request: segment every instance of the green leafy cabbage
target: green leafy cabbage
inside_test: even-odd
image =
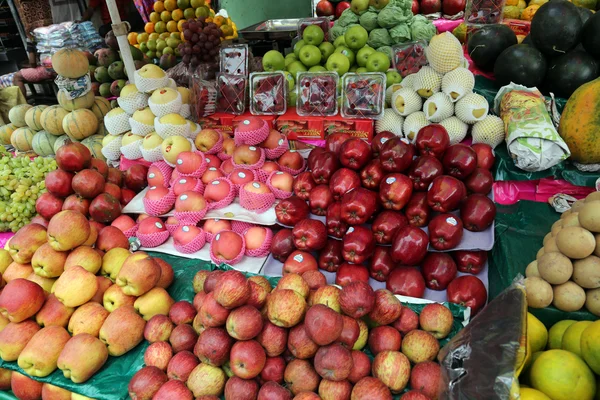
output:
[[[368,31],[379,28],[378,21],[378,17],[377,13],[369,11],[360,16],[359,21],[360,19],[360,24]]]
[[[342,26],[338,24],[334,24],[334,25],[329,31],[329,39],[331,42],[335,41],[338,37],[343,36],[345,32],[343,27]]]
[[[359,22],[359,16],[354,13],[350,8],[348,8],[342,13],[340,17],[336,23],[343,27],[353,24],[358,24]]]
[[[371,31],[369,35],[368,45],[374,48],[378,48],[384,46],[391,46],[393,43],[392,39],[387,29],[383,28],[379,28]]]
[[[435,36],[437,32],[435,27],[432,22],[428,20],[425,16],[421,15],[416,15],[413,19],[410,26],[411,32],[412,40],[426,40],[428,43],[434,35]]]
[[[386,54],[390,60],[391,62],[393,57],[393,52],[392,47],[388,46],[383,46],[378,48],[377,47],[377,51]]]
[[[390,29],[402,23],[408,23],[413,18],[412,9],[412,4],[411,0],[391,0],[389,4],[384,8],[381,11],[378,15],[378,23],[381,27]]]
[[[405,24],[400,24],[389,30],[390,35],[395,45],[396,44],[405,42],[411,40],[411,31],[409,25],[404,23]]]

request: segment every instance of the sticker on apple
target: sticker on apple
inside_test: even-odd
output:
[[[219,233],[215,236],[214,240],[218,241],[220,238],[220,233]]]
[[[257,147],[252,146],[251,147],[250,145],[249,150],[254,151],[258,150],[255,148]]]
[[[278,144],[279,146],[283,145],[284,141],[282,138],[280,140],[279,138]]]
[[[458,225],[457,224],[457,222],[455,218],[451,217],[450,217],[446,219],[446,222],[451,225],[454,226]]]
[[[380,140],[381,145],[382,144],[385,144],[388,140],[390,138],[384,137],[383,136]]]
[[[353,232],[354,232],[355,228],[354,230],[354,227],[350,227],[347,231],[347,234],[349,234]]]
[[[219,180],[215,180],[210,183],[213,185],[219,185],[220,183],[220,181]]]
[[[260,188],[260,184],[257,182],[255,182],[251,185],[255,188]]]
[[[187,180],[186,179],[182,179],[178,182],[181,184],[183,184],[187,183]]]
[[[183,226],[182,229],[184,232],[189,232],[190,230],[189,226]]]
[[[246,177],[246,174],[243,172],[239,172],[238,175],[238,177],[242,178],[242,179]]]
[[[388,184],[392,184],[392,183],[396,182],[396,178],[394,177],[389,177],[386,179],[386,183]]]
[[[182,165],[183,164],[183,160],[179,159],[177,159],[177,163],[178,165]]]
[[[163,225],[159,222],[156,222],[155,225],[158,229],[163,229]]]
[[[302,255],[300,254],[298,254],[293,257],[293,259],[297,262],[303,262],[304,259]]]
[[[184,194],[180,196],[180,200],[184,201],[187,200],[188,196],[185,194]]]
[[[151,178],[155,178],[156,174],[155,176],[155,173],[150,173],[148,177]]]

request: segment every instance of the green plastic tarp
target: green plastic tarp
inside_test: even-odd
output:
[[[490,298],[494,298],[506,288],[510,286],[518,274],[524,275],[527,265],[536,258],[536,254],[542,246],[543,238],[551,229],[552,224],[561,216],[551,208],[549,204],[527,201],[521,201],[513,205],[505,206],[497,204],[497,213],[495,223],[495,244],[489,258],[489,270],[488,277]],[[563,312],[551,306],[544,309],[528,309],[531,313],[535,315],[548,327],[563,319],[586,320],[597,320],[595,316],[584,309],[576,312]]]

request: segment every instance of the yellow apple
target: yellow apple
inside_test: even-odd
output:
[[[104,364],[108,358],[108,351],[104,343],[94,336],[84,333],[72,337],[65,345],[58,358],[57,363],[57,367],[63,371],[63,376],[75,383],[83,383],[92,377]]]
[[[150,99],[154,104],[167,104],[177,99],[179,95],[178,91],[167,87],[158,89],[153,92]]]
[[[155,149],[155,148],[160,146],[163,142],[163,138],[159,136],[156,132],[152,132],[144,137],[143,141],[142,146],[144,149],[149,150]]]
[[[143,318],[147,321],[155,315],[161,314],[164,315],[168,315],[170,309],[174,302],[173,300],[165,289],[159,287],[155,287],[143,295],[137,298],[134,304],[134,308],[141,314]]]
[[[107,345],[109,354],[113,356],[119,356],[124,354],[139,344],[144,338],[143,333],[146,322],[142,317],[138,315],[135,309],[131,306],[126,305],[118,308],[109,315],[101,327],[99,337],[101,341]]]
[[[75,310],[74,308],[65,306],[51,293],[42,307],[35,316],[36,322],[42,327],[54,325],[57,326],[67,327],[68,324]]]
[[[135,85],[136,84],[126,84],[121,90],[119,96],[124,98],[134,94],[139,93],[139,91]]]
[[[191,144],[187,139],[182,136],[170,136],[164,140],[161,146],[163,158],[168,162],[172,164],[176,163],[177,158],[181,152],[189,151],[193,150]]]
[[[41,286],[44,291],[46,295],[46,296],[50,294],[52,288],[56,280],[55,278],[49,278],[40,276],[32,272],[26,279],[32,282],[34,282]]]
[[[120,115],[125,114],[125,112],[122,108],[118,107],[117,107],[113,109],[106,114],[105,117],[106,118],[116,117]]]
[[[98,283],[95,275],[80,266],[74,266],[65,271],[57,280],[52,290],[56,297],[60,301],[68,307],[77,307],[86,303],[94,296],[98,288]]]
[[[68,331],[74,336],[83,333],[89,334],[95,337],[98,337],[100,329],[102,325],[110,313],[101,304],[93,302],[88,302],[75,310],[68,323]]]
[[[40,377],[46,377],[57,368],[57,361],[59,356],[65,345],[71,337],[64,327],[57,326],[48,326],[37,332],[30,340],[18,357],[18,366],[31,376]]]
[[[13,260],[8,250],[2,249],[0,249],[0,274],[4,273],[4,272],[8,266],[9,265],[13,262]]]
[[[157,79],[165,77],[165,72],[159,67],[153,64],[147,64],[138,70],[138,72],[139,76],[145,78],[153,79]]]
[[[133,113],[132,118],[137,122],[147,125],[154,125],[154,120],[155,116],[152,112],[149,107],[139,110],[137,110]]]
[[[163,116],[158,121],[162,124],[179,125],[183,125],[187,124],[187,120],[180,115],[180,114],[175,113],[171,113]]]
[[[5,361],[16,361],[22,351],[30,340],[41,328],[35,321],[30,319],[17,323],[9,323],[0,333],[0,357]]]
[[[118,308],[124,305],[128,305],[133,306],[137,297],[124,294],[122,289],[118,285],[114,284],[105,291],[103,298],[103,306],[107,311],[112,312]]]
[[[161,269],[154,259],[144,252],[138,251],[127,258],[117,276],[116,284],[122,288],[124,294],[131,296],[140,296],[152,289],[160,279]]]
[[[134,133],[128,132],[123,135],[121,146],[126,146],[130,144],[135,142],[139,142],[143,140],[143,136],[136,135],[132,134]]]
[[[119,138],[121,136],[109,135],[105,135],[102,141],[102,145],[103,147],[107,147],[111,142]]]
[[[78,265],[82,267],[93,274],[95,274],[101,269],[103,257],[99,254],[97,250],[91,247],[87,246],[80,246],[72,251],[68,256],[66,260],[64,265],[64,269],[67,270],[73,267]]]
[[[131,254],[128,250],[121,248],[113,248],[107,252],[103,257],[102,266],[100,271],[101,275],[105,276],[109,278],[114,282],[126,258]]]
[[[189,100],[190,96],[190,92],[188,88],[182,87],[177,87],[177,92],[178,90],[180,94],[182,99],[182,103],[185,104],[189,104],[190,102]]]

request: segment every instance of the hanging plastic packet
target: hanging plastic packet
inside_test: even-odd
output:
[[[244,114],[246,107],[246,92],[247,80],[246,76],[219,73],[217,76],[217,111],[239,115]]]
[[[190,96],[191,118],[196,122],[201,118],[214,114],[216,111],[216,107],[217,91],[213,82],[205,81],[194,76],[191,77],[189,82]]]
[[[386,75],[382,73],[366,73],[362,74],[348,73],[342,77],[342,97],[341,114],[344,118],[367,119],[378,119],[382,117],[384,113],[385,103]]]
[[[65,95],[67,100],[72,100],[83,96],[88,93],[91,89],[91,78],[89,72],[87,74],[78,78],[74,79],[68,78],[58,75],[55,80],[55,83],[61,92],[62,91]]]
[[[248,68],[249,60],[249,55],[248,46],[244,44],[245,45],[234,45],[226,47],[222,47],[220,51],[220,72],[224,73],[248,76],[249,72]]]
[[[339,78],[338,74],[334,72],[300,72],[297,77],[298,81],[297,111],[298,115],[305,116],[317,116],[319,117],[336,115],[338,111],[337,96],[337,89]]]
[[[267,72],[265,73],[252,73],[250,76],[250,112],[254,115],[281,115],[285,113],[287,109],[287,96],[288,82],[283,72]]]

